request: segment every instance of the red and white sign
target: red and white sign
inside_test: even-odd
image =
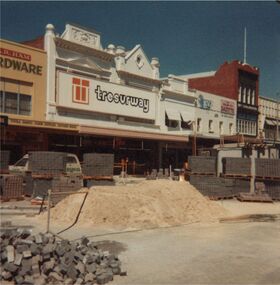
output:
[[[72,80],[72,96],[73,102],[87,104],[89,103],[89,81],[74,77]]]
[[[31,61],[31,55],[15,51],[3,48],[0,48],[0,53],[1,55],[10,57],[19,59],[27,61]]]
[[[225,100],[221,100],[221,112],[224,113],[234,115],[235,111],[235,106],[234,102],[229,101]]]

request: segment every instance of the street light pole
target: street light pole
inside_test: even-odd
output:
[[[279,98],[280,92],[278,92],[277,95],[277,112],[276,125],[277,123],[276,128],[276,143],[279,139],[279,114],[280,116],[279,111]]]

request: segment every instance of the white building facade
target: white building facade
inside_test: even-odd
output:
[[[231,99],[226,98],[208,93],[200,91],[195,92],[197,98],[195,105],[195,124],[194,131],[197,137],[212,138],[218,139],[224,136],[230,136],[236,134],[236,101]]]
[[[260,137],[261,137],[268,141],[280,141],[280,133],[279,129],[280,119],[280,103],[275,100],[269,98],[263,97],[259,97],[259,133]],[[277,135],[277,131],[278,129],[278,133]]]

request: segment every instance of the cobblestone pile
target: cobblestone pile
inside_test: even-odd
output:
[[[1,244],[0,255],[1,259],[0,274],[0,284],[3,281],[11,281],[11,284],[34,284],[38,285],[49,284],[57,285],[86,284],[104,284],[113,280],[113,275],[126,275],[126,272],[121,272],[121,263],[117,257],[107,251],[100,250],[94,242],[90,242],[87,238],[82,238],[80,243],[64,240],[58,240],[51,234],[44,234],[30,235],[30,231],[24,230],[22,231],[6,231],[1,233]]]

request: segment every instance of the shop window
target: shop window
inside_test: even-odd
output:
[[[72,94],[73,102],[85,104],[88,104],[89,102],[89,81],[78,78],[73,78],[72,81]]]
[[[25,116],[31,115],[31,96],[23,94],[1,91],[0,100],[1,102],[0,109],[2,113],[12,114],[23,115],[27,115]]]
[[[201,132],[201,122],[202,122],[201,118],[198,118],[197,121],[197,132]]]
[[[255,90],[252,90],[252,105],[255,105]]]
[[[221,136],[223,133],[223,122],[219,122],[219,132]]]
[[[229,123],[229,134],[232,135],[233,133],[233,123]]]
[[[213,127],[213,120],[209,120],[208,128],[209,132],[209,133],[213,133],[214,132]]]
[[[181,128],[187,130],[191,130],[192,128],[192,122],[186,122],[182,120],[181,121]]]
[[[238,98],[238,102],[241,102],[242,91],[242,87],[240,85],[239,89]]]

